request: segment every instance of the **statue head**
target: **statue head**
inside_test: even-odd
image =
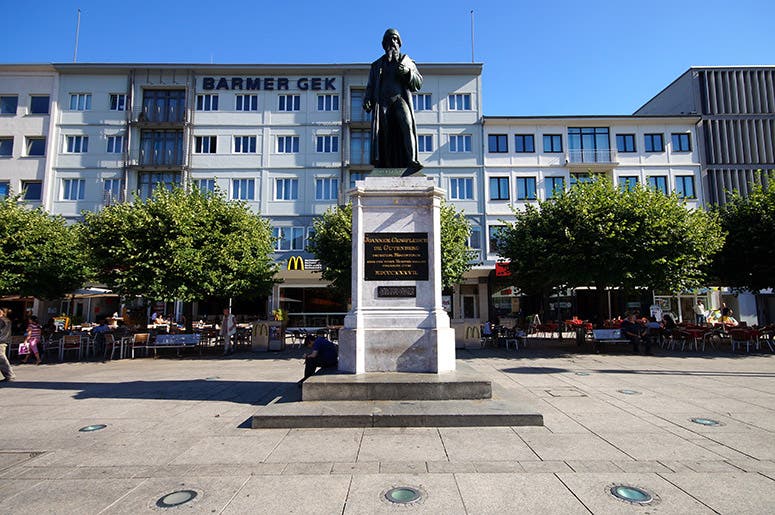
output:
[[[399,32],[395,28],[390,28],[385,31],[382,41],[382,46],[384,50],[387,50],[394,35],[397,39],[399,49],[402,44],[401,38]]]

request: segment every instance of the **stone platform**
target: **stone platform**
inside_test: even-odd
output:
[[[458,371],[440,374],[402,373],[345,374],[335,372],[312,376],[303,384],[303,388],[285,392],[272,403],[262,407],[252,418],[251,428],[401,427],[461,427],[484,426],[543,426],[543,417],[531,403],[513,390],[493,389],[490,380],[481,377],[460,363]]]

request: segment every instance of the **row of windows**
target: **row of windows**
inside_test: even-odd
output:
[[[68,153],[84,153],[88,152],[89,144],[89,136],[80,136],[66,136],[64,140],[64,145],[63,152]],[[45,156],[46,137],[26,137],[25,146],[25,156]],[[122,153],[124,149],[125,136],[121,135],[107,136],[106,143],[106,153]],[[0,137],[0,157],[11,157],[13,153],[14,137]]]
[[[21,185],[22,199],[28,201],[40,201],[42,197],[42,181],[21,181]],[[0,181],[0,199],[7,197],[11,192],[9,181]]]
[[[604,134],[592,134],[588,135],[582,132],[575,134],[569,128],[569,137],[573,143],[572,149],[605,151],[609,148],[607,140],[607,128]],[[535,136],[531,134],[514,134],[514,153],[535,153]],[[509,153],[508,134],[488,134],[488,153]],[[672,152],[688,152],[692,151],[691,142],[691,137],[689,133],[671,133]],[[561,134],[543,134],[543,153],[558,153],[563,152],[563,142]],[[664,152],[664,135],[660,133],[644,134],[644,152]],[[618,153],[632,153],[637,151],[635,142],[636,138],[635,134],[616,134],[616,145]],[[603,137],[606,141],[598,141]]]
[[[24,138],[24,156],[39,157],[45,156],[46,142],[46,137],[42,136],[28,136]],[[7,137],[0,137],[0,157],[11,157],[13,154],[14,139],[11,135]]]
[[[489,200],[506,201],[510,200],[510,177],[489,177]],[[537,200],[537,177],[516,177],[516,200]],[[675,176],[676,193],[679,197],[689,199],[696,199],[694,176]],[[546,177],[544,180],[545,198],[549,199],[564,191],[565,187],[565,179],[561,177]],[[667,176],[648,176],[647,181],[649,187],[665,194],[669,193]],[[632,190],[637,185],[639,180],[637,176],[619,176],[618,181],[619,187],[626,190]],[[591,174],[571,174],[571,186],[577,183],[591,180]],[[453,193],[458,191],[458,187],[450,183],[450,198],[460,200],[464,197],[452,197]],[[474,199],[472,195],[464,199]]]
[[[50,95],[29,95],[28,114],[49,114]],[[0,115],[17,115],[19,97],[16,95],[0,95]]]

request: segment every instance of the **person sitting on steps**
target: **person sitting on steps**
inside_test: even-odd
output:
[[[304,378],[298,382],[299,385],[309,377],[313,375],[318,367],[327,368],[336,368],[338,364],[338,348],[334,343],[322,336],[315,337],[313,334],[308,334],[305,339],[305,346],[313,351],[304,355],[305,363],[305,367]]]

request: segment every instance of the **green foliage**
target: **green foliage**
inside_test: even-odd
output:
[[[313,221],[314,233],[310,240],[308,248],[320,260],[323,267],[322,277],[331,283],[331,287],[344,296],[349,297],[351,291],[352,269],[352,204],[329,209],[320,217]],[[454,205],[442,203],[440,211],[441,239],[441,261],[442,289],[449,288],[460,281],[464,273],[471,268],[469,250],[467,246],[467,239],[470,233],[470,224],[461,212],[456,211]]]
[[[718,210],[723,228],[728,234],[723,247],[717,258],[714,268],[717,275],[723,284],[752,291],[775,287],[775,212],[775,188],[771,187],[765,190],[757,184],[746,198],[736,193],[731,197],[730,201]]]
[[[192,301],[212,296],[230,297],[268,294],[275,282],[276,266],[270,258],[273,251],[271,231],[268,221],[251,212],[244,203],[226,201],[221,195],[202,192],[195,188],[191,191],[157,189],[151,199],[113,205],[98,212],[85,213],[82,235],[90,250],[98,278],[122,296],[142,295],[153,299],[169,301],[176,299]]]
[[[0,199],[0,295],[16,294],[46,299],[59,298],[81,286],[84,280],[86,272],[83,257],[83,250],[79,245],[75,227],[69,226],[63,218],[51,216],[40,208],[30,209],[20,202],[19,196],[15,195]]]
[[[629,191],[616,188],[609,179],[603,177],[589,183],[578,184],[565,193],[536,207],[530,206],[523,212],[514,211],[516,220],[508,225],[499,238],[499,253],[510,260],[514,283],[528,293],[545,293],[553,287],[572,287],[585,286],[634,288],[645,287],[666,291],[681,291],[700,285],[713,256],[721,247],[723,236],[717,217],[702,210],[687,209],[683,201],[674,195],[668,196],[641,186]]]

